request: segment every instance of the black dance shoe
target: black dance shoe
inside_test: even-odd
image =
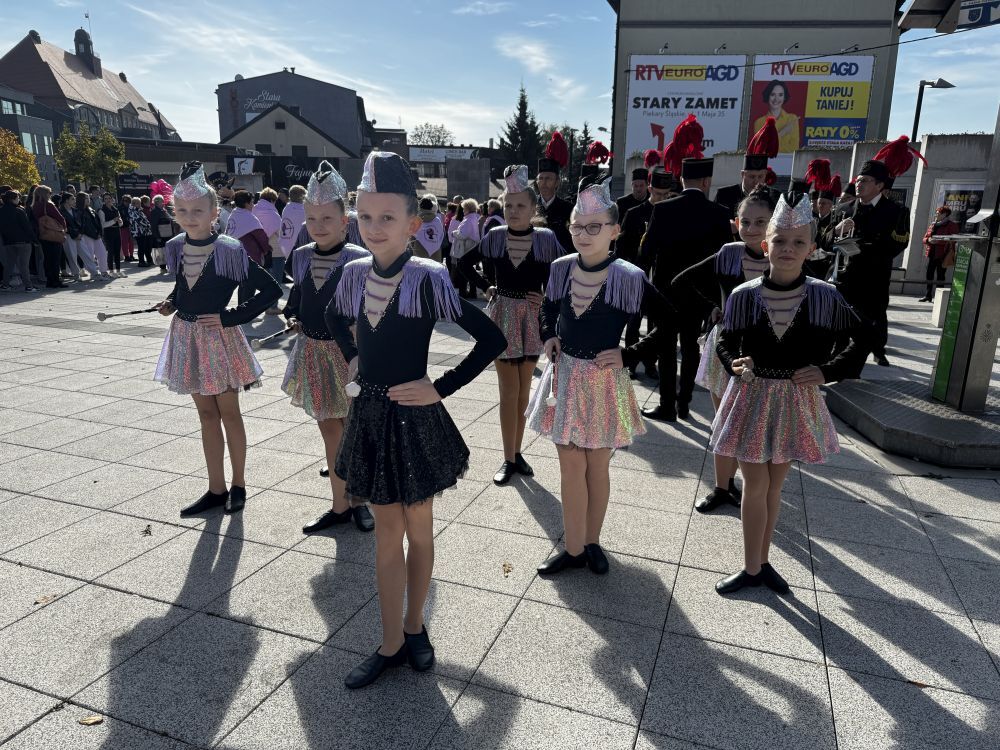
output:
[[[303,533],[309,534],[330,528],[335,525],[347,523],[351,521],[353,516],[353,510],[349,508],[348,510],[340,513],[336,512],[331,509],[310,523],[303,526],[302,529]]]
[[[687,420],[690,415],[689,406],[688,402],[678,402],[677,407],[677,414],[678,418]]]
[[[517,471],[517,467],[515,462],[505,461],[493,477],[494,484],[501,486],[507,484]]]
[[[399,667],[406,663],[408,655],[407,643],[405,642],[396,654],[389,656],[383,656],[377,651],[352,670],[345,679],[345,686],[349,689],[356,689],[364,687],[373,683],[388,669]]]
[[[726,577],[717,582],[715,587],[717,592],[721,595],[733,593],[745,587],[757,587],[764,583],[763,577],[763,572],[753,575],[749,574],[744,570]]]
[[[234,485],[230,489],[228,498],[225,504],[225,513],[230,514],[235,513],[243,510],[246,502],[246,491],[244,487]]]
[[[889,367],[891,364],[884,353],[879,354],[873,354],[874,359],[879,366]]]
[[[584,554],[588,566],[593,573],[600,575],[608,574],[609,568],[609,562],[602,548],[596,543],[584,545]]]
[[[538,565],[537,572],[543,575],[556,574],[567,568],[582,568],[587,566],[587,557],[586,550],[579,555],[572,555],[564,550]]]
[[[184,508],[180,512],[180,517],[186,517],[196,515],[213,508],[226,505],[229,496],[229,492],[218,493],[218,494],[208,491],[198,500],[194,503]]]
[[[405,644],[407,651],[409,664],[416,671],[421,672],[426,671],[434,665],[435,659],[434,648],[430,642],[425,626],[420,633],[415,635],[404,632]]]
[[[657,421],[676,422],[677,418],[677,412],[672,408],[661,404],[653,408],[644,408],[640,411],[644,417],[651,420]]]
[[[514,466],[517,472],[525,476],[530,477],[534,475],[533,469],[526,461],[521,453],[517,453],[515,456]]]
[[[761,574],[765,586],[779,594],[785,594],[789,592],[789,585],[785,579],[768,563],[763,563],[761,567]]]
[[[319,475],[322,477],[329,477],[330,475],[330,470],[328,466],[323,466],[319,471]]]
[[[629,378],[632,380],[638,379],[638,373],[636,367],[627,368],[629,374]]]
[[[648,363],[644,365],[644,370],[647,377],[653,380],[659,380],[659,375],[657,367],[655,363]]]
[[[363,532],[372,532],[375,528],[375,521],[371,512],[367,506],[364,505],[353,508],[352,512],[355,524],[358,529]]]
[[[729,503],[738,504],[732,496],[729,490],[718,487],[715,487],[713,491],[705,497],[697,501],[694,506],[695,510],[701,513],[709,513],[725,503]]]
[[[742,491],[736,484],[734,479],[730,479],[728,486],[728,491],[733,500],[733,504],[737,507],[741,507],[742,497]]]

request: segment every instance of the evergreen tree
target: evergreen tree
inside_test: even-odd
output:
[[[526,90],[521,86],[516,110],[513,116],[505,125],[500,136],[500,150],[503,160],[508,164],[527,164],[530,174],[534,175],[537,165],[537,161],[541,155],[547,138],[541,129],[533,113],[529,108]]]

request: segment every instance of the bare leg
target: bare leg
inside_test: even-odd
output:
[[[245,474],[247,439],[244,424],[239,405],[238,394],[235,390],[214,396],[216,401],[225,430],[227,444],[228,444],[232,469],[232,485],[240,487],[246,487]]]
[[[587,482],[587,457],[585,451],[573,445],[566,446],[556,444],[560,465],[561,485],[560,490],[564,523],[565,548],[570,555],[582,555],[586,537],[587,527],[588,491]]]
[[[734,479],[738,466],[738,461],[734,458],[717,454],[713,454],[715,478],[715,486],[726,490],[730,482]],[[711,396],[715,411],[717,413],[722,400],[713,393]]]
[[[586,513],[586,544],[598,544],[608,506],[610,491],[609,465],[611,454],[611,448],[585,450],[586,462],[586,480],[588,503]]]
[[[405,519],[402,504],[372,505],[376,523],[376,578],[383,636],[382,644],[378,650],[384,657],[396,654],[404,643],[402,618],[404,589],[406,582],[406,570],[403,551],[403,537],[405,530]]]
[[[515,459],[516,447],[515,442],[519,417],[518,413],[519,393],[519,375],[517,366],[500,360],[496,360],[500,400],[500,413],[501,433],[505,460],[511,462]]]
[[[769,487],[766,500],[767,508],[767,522],[760,550],[760,560],[762,564],[769,561],[769,550],[774,530],[779,517],[781,502],[781,489],[791,465],[790,461],[785,463],[777,464],[771,463],[767,464],[769,475]]]
[[[205,396],[198,394],[191,394],[196,405],[201,425],[201,435],[203,447],[209,478],[209,491],[216,494],[226,493],[226,485],[224,467],[225,440],[223,435],[220,411],[214,396]]]
[[[767,497],[769,490],[770,479],[768,465],[743,462],[738,462],[744,479],[742,510],[742,518],[745,564],[745,571],[753,576],[760,572],[762,561],[760,554],[766,532],[767,520]]]
[[[332,490],[332,511],[342,513],[349,509],[350,505],[345,496],[346,482],[339,478],[333,468],[335,466],[341,438],[343,433],[343,420],[336,418],[318,421],[318,426],[324,441],[327,465],[330,469],[330,478]]]
[[[526,413],[529,401],[532,378],[536,364],[535,360],[528,360],[517,365],[518,373],[517,418],[514,446],[514,453],[521,453],[523,440],[527,419]]]
[[[429,500],[404,507],[407,540],[409,544],[406,559],[407,603],[406,615],[403,624],[405,632],[414,635],[421,633],[424,622],[424,609],[432,574],[434,558],[434,549],[432,507],[433,500]]]

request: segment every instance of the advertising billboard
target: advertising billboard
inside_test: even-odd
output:
[[[630,60],[625,143],[626,159],[642,158],[643,151],[653,148],[662,151],[671,140],[674,128],[690,114],[695,114],[704,131],[705,156],[738,148],[747,57],[743,55],[631,55]]]
[[[779,135],[779,156],[771,161],[771,167],[779,174],[790,175],[792,153],[800,147],[817,148],[849,147],[866,136],[871,84],[875,57],[854,55],[825,57],[818,59],[790,59],[785,57],[760,55],[754,58],[753,77],[749,107],[750,112],[748,137],[762,127],[768,115],[775,117]]]

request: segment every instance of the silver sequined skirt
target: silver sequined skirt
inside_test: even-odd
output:
[[[162,347],[154,378],[158,382],[165,384],[172,392],[183,394],[218,395],[233,390],[242,390],[258,384],[263,371],[239,326],[211,329],[197,323],[181,319],[175,315],[172,320]]]

